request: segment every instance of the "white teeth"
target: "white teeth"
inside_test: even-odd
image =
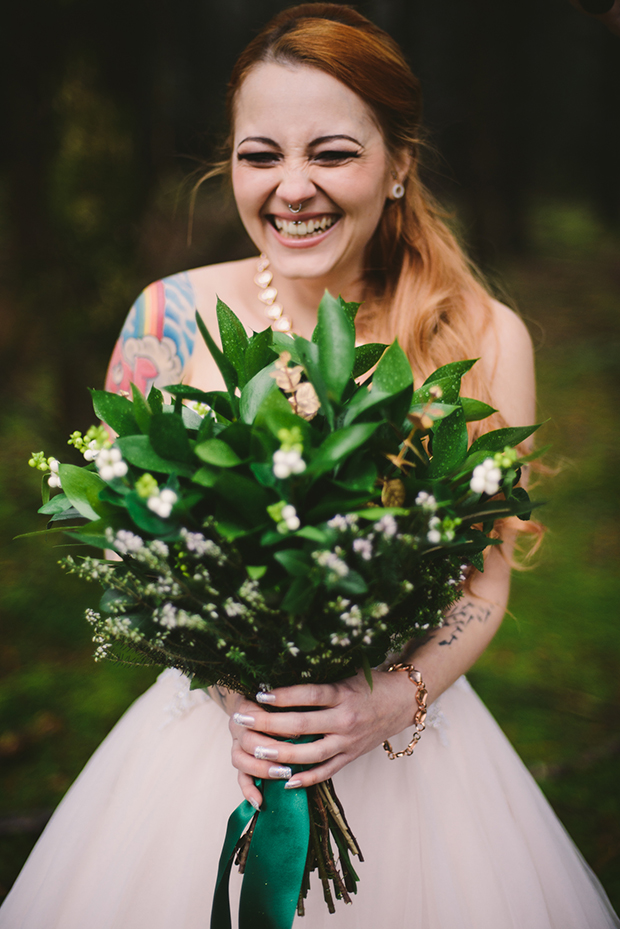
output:
[[[274,217],[275,225],[278,230],[286,235],[297,236],[302,236],[311,235],[330,228],[336,221],[337,217],[331,216],[324,216],[319,219],[311,219],[306,222],[298,220],[286,220],[278,217]]]

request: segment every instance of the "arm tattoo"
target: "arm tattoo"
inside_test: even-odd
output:
[[[152,386],[163,387],[180,381],[193,350],[196,332],[194,316],[195,301],[193,288],[188,274],[184,272],[149,285],[141,294],[131,309],[113,352],[104,388],[115,393],[129,393],[132,381],[146,396]]]
[[[492,607],[487,608],[466,599],[459,602],[447,613],[443,624],[436,633],[444,636],[438,643],[442,646],[448,646],[455,642],[469,624],[474,621],[483,624],[487,622],[491,615]]]

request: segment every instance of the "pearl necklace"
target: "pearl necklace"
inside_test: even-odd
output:
[[[284,314],[282,305],[277,302],[277,288],[272,285],[273,275],[269,268],[270,262],[265,254],[261,253],[256,268],[257,272],[254,278],[254,283],[261,289],[258,298],[265,307],[266,316],[271,322],[272,329],[283,332],[290,332],[293,327],[292,319]]]

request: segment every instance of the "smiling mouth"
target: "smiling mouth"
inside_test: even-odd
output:
[[[335,224],[339,220],[339,216],[331,214],[321,216],[307,220],[287,220],[273,215],[268,217],[269,220],[276,230],[283,235],[298,238],[306,238],[314,236],[324,232]]]

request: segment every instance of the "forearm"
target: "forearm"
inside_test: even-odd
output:
[[[420,643],[413,641],[405,651],[405,661],[413,664],[421,672],[429,693],[429,702],[434,701],[459,677],[471,667],[484,651],[500,626],[508,602],[510,568],[508,559],[496,548],[489,553],[484,573],[476,576],[470,590],[466,591],[447,613],[444,624],[439,628],[434,630]],[[506,541],[507,555],[512,549],[512,545]]]

